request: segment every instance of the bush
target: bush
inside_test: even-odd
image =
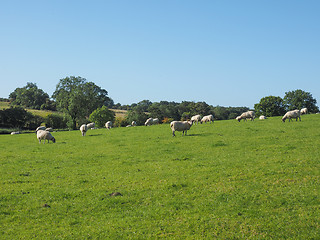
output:
[[[162,121],[162,123],[169,123],[173,121],[173,118],[169,118],[165,117]]]
[[[181,117],[181,121],[186,121],[190,119],[191,117],[191,116],[190,112],[183,112],[182,116]]]
[[[44,121],[45,121],[46,127],[50,127],[56,129],[62,129],[67,128],[67,124],[68,120],[67,118],[62,116],[58,114],[51,114],[47,116]]]
[[[129,124],[125,118],[120,117],[116,117],[115,122],[113,124],[114,127],[124,127],[128,125]]]
[[[39,116],[34,115],[28,112],[27,113],[27,118],[25,123],[23,127],[23,128],[31,130],[35,130],[38,126],[40,126],[43,121],[43,118]]]
[[[128,123],[132,123],[130,122],[134,121],[138,124],[136,125],[143,125],[146,120],[148,117],[148,115],[142,111],[140,110],[136,110],[137,109],[133,110],[129,110],[126,117]]]
[[[89,117],[89,119],[92,123],[93,121],[97,127],[104,127],[106,122],[108,121],[112,121],[113,122],[115,118],[115,114],[114,112],[109,110],[106,106],[102,106],[101,108],[98,108],[91,113]]]

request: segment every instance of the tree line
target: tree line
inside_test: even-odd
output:
[[[148,117],[157,117],[164,123],[174,120],[185,120],[196,114],[205,115],[213,114],[216,120],[222,120],[233,119],[250,108],[246,107],[233,107],[213,106],[203,102],[184,101],[180,103],[167,101],[153,102],[145,100],[129,105],[114,104],[114,101],[108,95],[107,90],[103,89],[92,82],[88,82],[85,78],[79,77],[72,76],[61,79],[58,83],[54,92],[51,97],[41,89],[39,89],[35,83],[28,82],[27,85],[21,88],[16,88],[9,96],[11,109],[0,110],[0,127],[13,127],[29,129],[34,129],[37,124],[45,122],[48,127],[77,129],[82,124],[91,121],[95,122],[98,127],[103,127],[106,121],[113,121],[115,126],[125,126],[129,124],[133,121],[136,121],[138,125],[142,125]],[[298,90],[286,92],[284,98],[276,96],[270,96],[264,97],[253,106],[257,116],[264,115],[268,117],[283,115],[286,111],[294,109],[308,108],[309,112],[318,112],[319,108],[316,105],[316,101],[311,94],[299,89]],[[27,112],[22,108],[57,111],[57,114],[51,114],[44,119]],[[115,113],[109,109],[118,109],[127,110],[127,114],[125,118],[115,118]]]

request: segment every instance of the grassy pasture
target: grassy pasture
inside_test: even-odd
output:
[[[218,121],[213,124],[194,125],[185,137],[178,132],[173,139],[169,125],[123,128],[89,130],[86,137],[81,137],[80,131],[54,132],[57,143],[38,144],[35,134],[7,135],[0,135],[0,239],[7,239],[211,239],[318,239],[320,230],[320,203],[319,199],[320,181],[320,115],[302,116],[302,121],[281,123],[280,117],[238,123],[234,120]],[[114,192],[121,192],[120,196],[109,196]]]

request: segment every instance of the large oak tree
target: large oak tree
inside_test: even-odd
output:
[[[72,125],[73,129],[76,129],[78,124],[86,118],[96,109],[100,107],[105,106],[111,107],[113,104],[113,100],[108,97],[108,92],[96,85],[92,82],[87,82],[85,78],[80,77],[70,76],[60,80],[56,87],[56,89],[52,96],[52,97],[56,102],[58,110],[62,111],[68,114],[72,120]]]

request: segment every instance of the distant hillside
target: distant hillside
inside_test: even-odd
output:
[[[39,116],[44,117],[48,116],[50,114],[55,113],[59,114],[60,112],[51,111],[47,110],[41,110],[29,109],[25,109],[35,115]],[[124,118],[127,112],[127,110],[109,109],[112,111],[116,114],[116,117]],[[10,107],[9,102],[0,101],[0,110],[2,110]]]

